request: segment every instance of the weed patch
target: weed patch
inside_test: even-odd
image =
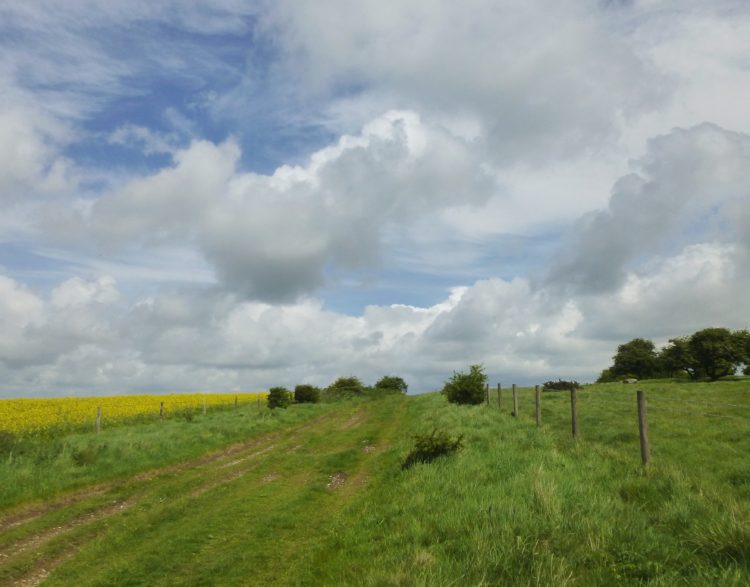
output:
[[[441,456],[449,455],[459,450],[463,445],[463,435],[454,438],[445,431],[436,429],[428,434],[418,434],[414,436],[415,445],[402,463],[402,469],[407,469],[418,463],[428,463]]]
[[[107,448],[106,444],[97,445],[93,444],[90,444],[80,449],[74,450],[71,454],[71,458],[74,464],[79,467],[94,465],[97,461],[101,454],[105,452]]]

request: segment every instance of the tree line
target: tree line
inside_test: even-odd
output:
[[[740,368],[745,375],[750,375],[750,332],[743,330],[732,331],[726,328],[712,328],[702,329],[690,335],[669,339],[668,344],[658,350],[650,339],[637,338],[618,346],[617,352],[613,357],[613,364],[602,371],[597,383],[616,381],[629,378],[645,379],[664,377],[686,377],[693,380],[705,379],[714,380],[730,375],[734,375]]]

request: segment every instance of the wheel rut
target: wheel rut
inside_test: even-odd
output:
[[[198,480],[180,502],[188,502],[222,486],[236,481],[250,474],[275,450],[295,452],[304,446],[298,443],[299,434],[325,426],[328,421],[335,421],[337,414],[328,413],[290,428],[272,432],[250,440],[235,444],[195,459],[134,474],[127,478],[101,484],[75,491],[49,503],[18,509],[5,515],[0,521],[0,534],[12,530],[17,531],[54,513],[92,501],[92,506],[62,523],[58,523],[42,529],[34,530],[18,539],[0,547],[0,583],[21,586],[32,586],[40,584],[58,567],[75,556],[81,546],[97,537],[105,529],[96,527],[108,519],[123,515],[149,497],[160,483],[171,479],[175,484]],[[83,534],[60,549],[59,544],[79,531]],[[109,494],[130,494],[97,503]],[[258,478],[258,483],[268,482]],[[20,559],[26,559],[26,565]]]

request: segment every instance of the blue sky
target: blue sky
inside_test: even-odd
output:
[[[456,369],[483,362],[493,381],[531,383],[559,377],[593,380],[620,343],[638,335],[659,343],[706,326],[746,327],[750,308],[743,292],[750,283],[750,128],[749,7],[742,1],[527,2],[486,0],[388,3],[224,0],[213,2],[8,2],[0,5],[0,203],[0,393],[6,397],[146,391],[249,390],[306,382],[324,385],[340,374],[357,374],[368,383],[389,372],[403,375],[415,391],[435,389]]]

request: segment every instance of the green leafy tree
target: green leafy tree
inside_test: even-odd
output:
[[[636,338],[627,343],[622,344],[618,346],[617,353],[613,358],[614,363],[611,369],[612,373],[619,377],[634,376],[640,379],[644,379],[658,375],[658,362],[657,355],[653,341],[640,338]]]
[[[320,400],[320,389],[312,385],[304,384],[300,384],[295,387],[294,394],[294,401],[297,403],[318,403]]]
[[[738,349],[742,355],[742,363],[744,363],[744,368],[743,373],[746,375],[750,375],[750,332],[747,330],[738,330],[740,331],[735,331],[733,335],[735,338]]]
[[[703,373],[711,380],[715,380],[721,377],[734,374],[738,366],[744,362],[745,353],[741,346],[741,337],[736,336],[726,328],[707,328],[693,334],[690,338],[688,344],[693,357]]]
[[[469,373],[459,372],[454,372],[453,376],[445,383],[442,391],[446,396],[449,402],[460,404],[481,404],[485,399],[485,388],[487,381],[487,377],[481,365],[471,365]]]
[[[284,387],[273,387],[269,389],[268,402],[268,406],[270,409],[281,408],[285,408],[290,405],[292,398],[291,392]]]
[[[618,380],[618,376],[612,370],[612,368],[606,368],[602,370],[602,371],[599,377],[596,381],[596,383],[604,383],[613,382]]]
[[[665,375],[672,376],[679,372],[683,372],[691,379],[698,379],[701,375],[701,371],[700,366],[693,355],[689,343],[689,337],[678,337],[669,340],[669,344],[661,349],[659,356],[659,361],[660,369]]]
[[[375,390],[384,393],[397,393],[406,394],[408,387],[406,383],[401,377],[393,376],[383,376],[375,385]]]

